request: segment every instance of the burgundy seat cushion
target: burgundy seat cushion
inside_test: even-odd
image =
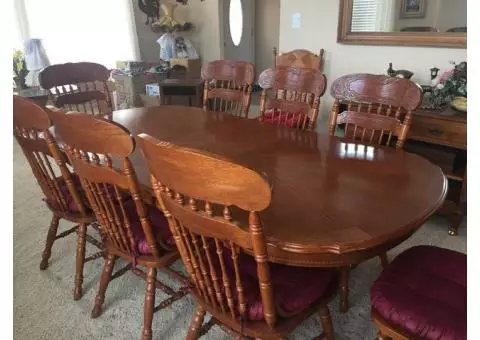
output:
[[[152,205],[146,205],[148,215],[151,225],[152,231],[157,241],[159,241],[169,246],[174,246],[175,242],[173,236],[170,231],[167,220],[163,213],[154,206]],[[151,254],[151,248],[147,241],[137,213],[135,202],[131,199],[124,204],[125,210],[130,222],[137,249],[140,255],[147,255]]]
[[[383,272],[371,288],[371,295],[372,309],[386,320],[412,337],[426,339],[444,340],[467,339],[467,258],[465,254],[432,246],[418,246],[409,249],[398,256]]]
[[[293,267],[279,264],[269,263],[270,272],[274,295],[278,310],[286,314],[292,314],[300,312],[308,307],[315,302],[334,293],[338,286],[337,273],[335,269]],[[261,298],[257,273],[257,266],[253,257],[240,252],[239,257],[239,263],[240,273],[246,301],[248,308],[248,316],[251,321],[259,321],[264,319],[262,298]],[[236,297],[235,286],[235,273],[233,263],[231,259],[231,250],[225,247],[223,255],[230,283]],[[216,268],[216,272],[220,274],[221,270],[217,256],[212,256],[213,264]]]
[[[78,214],[79,210],[73,198],[63,177],[60,177],[56,179],[59,184],[59,188],[66,200],[69,212]],[[72,173],[71,178],[75,188],[76,188],[77,192],[80,196],[80,198],[83,202],[87,202],[86,198],[85,198],[83,189],[79,178],[77,174]]]
[[[66,200],[68,209],[70,213],[75,213],[80,212],[78,208],[63,177],[58,177],[57,180],[60,190],[63,194]],[[72,172],[71,177],[72,181],[82,201],[85,205],[89,204],[82,187],[80,179],[77,174],[73,173]],[[106,184],[104,187],[103,183],[100,187],[103,192],[107,192],[111,197],[116,197],[116,193],[114,187],[110,184]],[[122,201],[130,200],[131,195],[127,192],[123,191],[119,191],[120,196]],[[86,209],[89,209],[88,205]]]
[[[260,121],[266,123],[280,124],[291,128],[302,127],[305,120],[307,126],[309,122],[309,117],[303,113],[295,112],[279,112],[278,110],[270,109],[271,110],[266,110],[264,114],[260,117]]]

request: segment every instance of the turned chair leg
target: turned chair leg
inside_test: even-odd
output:
[[[382,333],[380,330],[377,332],[377,336],[376,340],[390,340],[391,338],[383,334]]]
[[[47,234],[47,238],[44,250],[42,254],[42,260],[40,264],[40,270],[45,270],[48,266],[48,261],[51,255],[51,251],[57,232],[60,218],[55,215],[53,215],[49,229]]]
[[[156,268],[149,268],[146,281],[146,291],[144,303],[144,324],[142,332],[142,340],[152,340],[152,325],[154,309],[155,299],[155,292],[156,288],[155,284],[156,280],[157,272]]]
[[[203,307],[199,304],[197,304],[196,310],[189,329],[187,336],[187,340],[194,340],[198,339],[202,324],[203,324],[204,318],[206,312]]]
[[[334,340],[335,336],[334,333],[333,326],[328,306],[327,305],[322,307],[319,311],[320,319],[323,330],[324,337],[328,340]]]
[[[104,301],[106,290],[110,281],[112,274],[113,268],[117,257],[112,254],[106,254],[106,257],[104,267],[101,278],[98,293],[96,297],[94,309],[92,310],[91,317],[96,318],[101,315],[102,311],[102,306]]]
[[[86,239],[87,225],[85,224],[81,224],[78,229],[77,243],[76,256],[76,269],[74,295],[74,300],[79,300],[82,296],[83,271],[85,258],[86,243]]]
[[[387,253],[385,252],[380,255],[380,258],[381,264],[384,269],[388,266],[389,262]]]
[[[349,272],[349,267],[343,267],[341,268],[340,269],[340,310],[343,314],[344,313],[348,311],[348,296],[349,288],[348,290]]]

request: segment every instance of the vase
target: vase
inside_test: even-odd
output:
[[[14,80],[17,88],[20,89],[24,89],[29,88],[26,85],[24,77],[14,77]]]

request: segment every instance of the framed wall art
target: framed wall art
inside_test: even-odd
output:
[[[426,14],[426,0],[401,0],[400,18],[424,18]]]

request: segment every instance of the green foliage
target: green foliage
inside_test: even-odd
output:
[[[26,68],[26,64],[24,55],[22,51],[18,50],[14,50],[13,57],[13,72],[15,76],[21,78],[25,78],[28,72]]]

